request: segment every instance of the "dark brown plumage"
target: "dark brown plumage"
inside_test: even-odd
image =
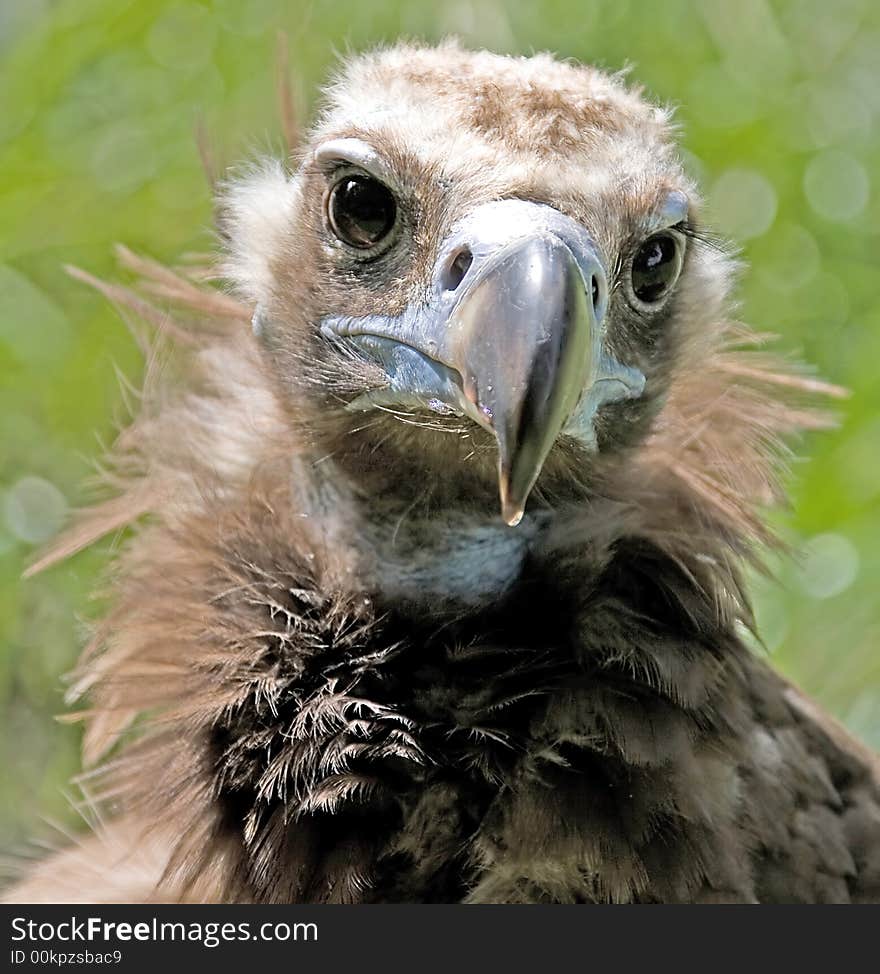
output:
[[[829,389],[746,347],[756,340],[726,315],[731,261],[699,228],[696,197],[669,143],[668,117],[611,77],[544,57],[513,61],[448,45],[438,49],[397,48],[356,60],[330,90],[329,105],[303,148],[295,176],[269,165],[229,185],[222,197],[223,269],[235,296],[122,251],[122,262],[142,279],[137,292],[94,282],[128,309],[159,326],[141,413],[117,444],[115,496],[85,517],[46,559],[57,558],[124,524],[138,525],[116,562],[113,606],[85,652],[71,696],[85,699],[87,786],[106,821],[79,845],[39,865],[9,894],[13,899],[382,902],[851,902],[880,900],[880,779],[876,759],[748,650],[739,635],[751,622],[740,571],[771,539],[760,512],[781,494],[777,478],[786,436],[825,422],[808,401]],[[321,332],[329,316],[401,315],[427,292],[438,253],[479,206],[512,199],[541,203],[586,229],[608,284],[602,351],[643,376],[643,389],[602,403],[585,439],[565,427],[544,461],[521,524],[511,529],[498,517],[496,415],[488,425],[426,403],[351,409],[360,396],[394,385],[362,347]],[[333,241],[322,202],[338,173],[320,163],[321,146],[340,138],[368,144],[397,194],[399,229],[393,245],[368,262]],[[687,217],[672,228],[688,238],[680,278],[656,308],[633,303],[625,288],[633,255],[669,196],[687,201]],[[152,307],[150,296],[178,309],[174,319]],[[186,381],[166,381],[168,357]],[[259,341],[247,328],[255,309]]]

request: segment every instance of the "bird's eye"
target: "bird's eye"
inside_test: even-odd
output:
[[[334,185],[330,192],[327,205],[328,220],[333,233],[345,244],[360,249],[367,249],[375,246],[388,237],[396,223],[397,205],[393,194],[383,183],[371,177],[363,175],[348,175]]]
[[[672,233],[660,233],[650,237],[641,244],[632,262],[631,276],[632,292],[638,301],[646,305],[653,305],[665,297],[676,281],[681,268],[682,259],[680,242]]]

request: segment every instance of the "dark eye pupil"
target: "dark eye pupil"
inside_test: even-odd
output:
[[[394,198],[389,189],[377,180],[364,176],[350,176],[342,179],[331,191],[328,209],[331,226],[336,236],[351,246],[359,248],[368,248],[376,244],[389,234],[395,223],[397,208]]]
[[[650,238],[642,244],[635,257],[632,267],[632,282],[633,292],[639,300],[645,303],[654,303],[664,296],[675,280],[679,267],[677,241],[670,234],[661,234]]]

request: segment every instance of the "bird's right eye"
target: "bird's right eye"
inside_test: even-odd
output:
[[[331,188],[327,202],[327,214],[330,227],[339,240],[351,247],[364,250],[377,246],[390,235],[395,226],[397,218],[397,205],[393,194],[381,181],[366,175],[346,175]]]
[[[672,233],[664,232],[653,235],[644,241],[634,256],[631,269],[631,286],[633,295],[641,305],[650,307],[659,303],[669,292],[678,278],[682,264],[682,254],[678,239]]]

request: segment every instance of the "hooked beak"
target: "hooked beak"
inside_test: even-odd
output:
[[[576,406],[588,374],[595,317],[580,270],[569,248],[555,236],[540,234],[507,246],[476,273],[450,314],[443,337],[442,361],[461,376],[462,409],[495,434],[499,449],[498,470],[502,516],[509,525],[520,523],[528,496],[552,446]]]
[[[607,299],[606,272],[585,230],[551,207],[515,200],[487,204],[479,210],[494,209],[490,232],[480,234],[473,218],[454,232],[442,249],[435,278],[433,301],[395,318],[326,319],[322,328],[327,335],[353,338],[364,351],[381,362],[390,378],[388,388],[352,405],[364,409],[377,401],[437,403],[471,418],[494,435],[498,446],[498,476],[502,518],[513,527],[521,521],[528,496],[557,437],[585,404],[589,423],[600,402],[640,393],[643,377],[609,359],[602,345],[602,328]],[[450,266],[464,253],[464,271],[450,281]]]

